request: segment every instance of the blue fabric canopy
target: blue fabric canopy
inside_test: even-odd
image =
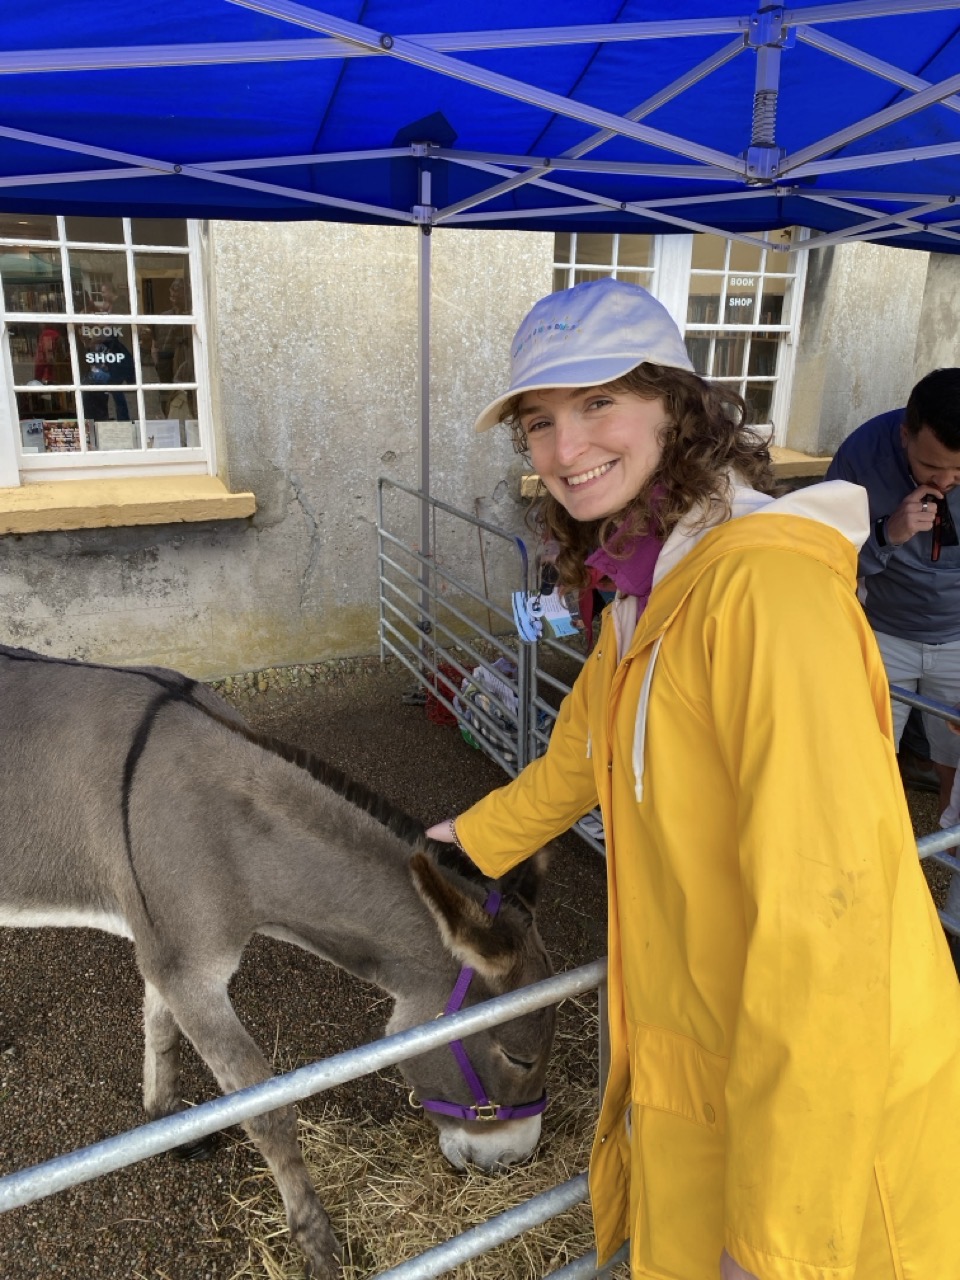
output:
[[[960,252],[960,96],[960,15],[947,0],[872,0],[758,9],[724,0],[671,4],[613,0],[474,0],[454,6],[446,0],[107,0],[95,5],[51,0],[5,8],[0,73],[0,211],[338,221],[613,232],[713,230],[742,235],[789,225],[814,227],[834,241],[864,238],[941,252]]]

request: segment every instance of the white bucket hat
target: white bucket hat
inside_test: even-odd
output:
[[[606,277],[548,295],[535,304],[518,329],[511,348],[512,377],[509,389],[489,404],[476,420],[475,430],[482,432],[497,424],[506,401],[521,392],[538,389],[599,386],[618,379],[643,362],[694,371],[678,327],[664,306],[642,287]]]

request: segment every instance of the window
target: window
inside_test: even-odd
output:
[[[103,218],[0,213],[0,293],[3,369],[0,392],[0,485],[33,480],[147,474],[157,470],[208,473],[211,459],[205,387],[198,379],[201,328],[197,227],[183,219]]]
[[[774,441],[782,444],[788,411],[795,339],[798,327],[805,254],[785,252],[797,232],[771,232],[771,248],[762,248],[710,234],[681,235],[666,237],[559,233],[555,236],[554,289],[561,290],[581,282],[610,275],[645,286],[668,306],[684,333],[688,352],[697,372],[708,379],[732,385],[746,400],[750,422],[774,429]]]
[[[698,373],[712,380],[732,385],[746,401],[751,422],[770,426],[773,421],[774,392],[785,371],[781,366],[787,356],[786,343],[793,331],[793,288],[797,274],[797,257],[775,248],[764,249],[709,234],[693,237],[685,332],[687,349]]]
[[[583,282],[610,276],[628,281],[654,291],[655,259],[656,238],[649,235],[598,234],[575,232],[556,234],[555,241],[554,290],[559,291]]]

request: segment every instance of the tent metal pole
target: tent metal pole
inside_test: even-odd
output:
[[[415,44],[404,37],[381,32],[298,4],[293,0],[229,0],[234,3],[260,13],[347,40],[368,49],[507,97],[568,117],[659,148],[724,168],[737,176],[742,170],[742,164],[737,158],[662,131],[638,124],[608,111],[603,111],[516,79],[481,68]]]
[[[95,146],[6,127],[0,125],[0,136],[36,145],[120,162],[137,168],[123,171],[108,171],[102,177],[157,176],[179,175],[252,190],[283,195],[299,201],[367,213],[393,220],[402,220],[405,215],[391,209],[309,192],[208,170],[201,165],[177,164],[171,161],[148,158]],[[20,175],[14,178],[3,179],[3,184],[12,186],[50,183],[52,175]],[[416,220],[413,214],[409,215],[411,223]]]
[[[900,229],[922,232],[944,231],[943,227],[917,221],[925,216],[952,206],[948,197],[898,213],[881,213],[871,218],[871,210],[843,201],[834,200],[827,196],[818,194],[812,198],[818,203],[859,213],[863,221],[835,233],[830,233],[818,238],[818,247],[824,247],[828,244],[841,242],[852,234],[861,236],[894,224]],[[954,238],[957,233],[951,233]]]
[[[829,3],[809,9],[784,10],[783,17],[784,25],[795,25],[799,23],[818,23],[868,19],[874,17],[892,16],[941,10],[955,8],[955,0],[850,0],[846,3]]]
[[[869,153],[810,162],[794,167],[786,162],[781,172],[782,182],[793,182],[803,177],[837,173],[845,174],[856,170],[903,164],[915,164],[924,160],[941,158],[960,154],[960,141],[943,144]],[[888,198],[884,191],[875,192],[873,197],[881,199]]]
[[[0,74],[15,74],[198,65],[227,65],[240,63],[377,57],[380,51],[355,45],[336,38],[309,39],[190,43],[135,46],[17,50],[0,53]],[[672,36],[706,36],[734,32],[745,26],[745,19],[731,15],[713,18],[633,23],[581,24],[555,28],[528,28],[466,32],[416,33],[404,38],[429,50],[452,53],[504,48],[538,48],[570,44],[618,43],[660,39]]]
[[[431,154],[438,158],[467,166],[489,164],[522,167],[526,172],[516,175],[530,182],[547,172],[574,172],[691,178],[705,178],[730,183],[730,172],[706,166],[665,163],[632,162],[627,160],[586,160],[563,155],[555,157],[532,155],[525,156],[506,153],[459,151],[447,148],[439,148]],[[465,200],[461,206],[445,206],[442,212],[445,217],[449,209],[457,212],[459,207],[469,207]]]
[[[913,91],[920,91],[930,86],[931,82],[909,73],[889,63],[806,26],[796,28],[796,39],[827,54]],[[943,100],[941,105],[960,112],[960,98],[954,96]]]
[[[629,112],[626,118],[637,122],[703,79],[741,52],[745,46],[742,37],[727,45],[717,53],[699,64]],[[538,176],[539,169],[532,168],[488,190],[462,200],[444,209],[440,216],[447,217],[480,203],[491,200],[508,191],[531,181]],[[578,159],[614,136],[610,130],[601,130],[563,153],[559,160]],[[729,173],[718,170],[717,177],[729,182]],[[551,160],[553,166],[559,161]]]
[[[432,582],[431,561],[435,551],[431,543],[430,474],[430,317],[432,250],[432,225],[425,221],[418,230],[418,305],[419,407],[419,489],[421,493],[420,524],[420,545],[421,553],[419,609],[420,617],[418,625],[423,637],[420,642],[421,654],[425,657],[429,645],[425,638],[433,630]],[[420,169],[420,208],[425,211],[431,207],[431,173],[423,164]]]
[[[640,216],[653,217],[662,222],[694,231],[716,233],[718,229],[706,223],[697,222],[664,212],[659,208],[648,207],[646,202],[624,202],[586,192],[580,189],[539,177],[531,180],[532,185],[593,203],[578,207],[551,209],[547,208],[512,213],[514,220],[524,217],[547,217],[554,213],[558,215],[587,212],[605,208]],[[492,213],[463,214],[449,220],[454,225],[495,221],[500,214]],[[769,247],[766,240],[742,233],[719,231],[727,238],[763,248]],[[473,167],[503,173],[507,171],[497,166],[473,163]]]
[[[757,53],[754,89],[752,124],[750,142],[745,154],[747,165],[747,182],[753,184],[768,184],[777,179],[779,162],[783,154],[776,141],[776,130],[780,83],[781,51],[794,43],[793,35],[784,28],[782,11],[774,8],[761,8],[751,19],[747,42]]]
[[[794,177],[800,172],[815,172],[812,167],[804,168],[821,157],[909,116],[931,105],[938,104],[960,90],[960,75],[953,75],[902,101],[862,119],[855,124],[834,133],[809,146],[802,148],[786,158],[780,170],[781,174],[792,173]]]
[[[239,63],[376,57],[379,51],[329,37],[313,39],[160,44],[143,46],[17,50],[0,53],[0,74],[14,74],[197,65],[226,65]],[[468,32],[416,33],[404,38],[432,51],[452,53],[501,48],[538,48],[568,44],[618,43],[686,36],[698,37],[731,33],[745,28],[746,18],[722,15],[716,18],[565,26],[557,28],[529,28]],[[785,10],[784,25],[830,22],[954,8],[955,0],[873,0],[869,3],[831,4],[814,9]],[[241,6],[256,9],[255,3]]]

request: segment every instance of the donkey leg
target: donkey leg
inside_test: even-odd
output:
[[[153,1119],[174,1113],[183,1108],[180,1090],[181,1061],[180,1056],[180,1028],[158,989],[148,980],[145,984],[144,1007],[144,1053],[143,1092],[144,1108],[149,1118]]]
[[[265,1158],[275,1178],[285,1206],[290,1236],[307,1260],[309,1276],[316,1280],[336,1280],[341,1276],[340,1249],[326,1213],[318,1199],[298,1145],[295,1110],[289,1106],[245,1121],[244,1128]],[[164,989],[167,1005],[182,1029],[215,1076],[223,1092],[232,1092],[272,1077],[273,1071],[235,1015],[225,987],[196,981],[192,975],[174,987],[167,984]]]
[[[181,1092],[180,1028],[157,987],[146,980],[144,1000],[144,1050],[143,1095],[145,1113],[151,1119],[173,1114],[184,1108]],[[172,1155],[184,1160],[196,1160],[206,1158],[220,1146],[219,1135],[212,1134],[173,1149]]]

